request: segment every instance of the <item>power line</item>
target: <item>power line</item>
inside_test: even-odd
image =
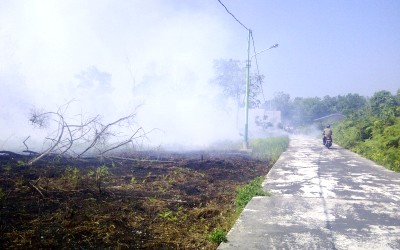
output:
[[[258,65],[257,56],[254,39],[252,33],[252,32],[250,33],[253,45],[254,52],[255,62],[256,60],[257,72],[257,76],[260,77],[260,74]],[[262,83],[261,79],[257,79],[259,80],[259,83],[261,90],[264,102],[265,103],[266,101],[263,90]]]
[[[252,40],[254,52],[254,56],[256,61],[257,71],[258,77],[260,77],[259,69],[258,65],[258,61],[257,61],[255,45],[254,39],[251,31],[241,22],[235,17],[221,1],[222,0],[218,0],[218,1],[232,17],[243,27],[250,32],[250,35]],[[263,98],[265,104],[266,101],[263,90],[261,79],[258,79],[259,83]],[[250,61],[247,63],[250,64]],[[249,66],[250,68],[250,65]]]
[[[225,8],[225,9],[237,22],[247,30],[249,30],[246,26],[235,17],[228,9],[220,0],[217,1]]]

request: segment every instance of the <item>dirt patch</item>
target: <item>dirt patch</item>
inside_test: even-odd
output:
[[[218,246],[207,239],[209,232],[218,227],[228,231],[234,209],[235,189],[258,176],[266,174],[270,168],[268,162],[256,160],[241,152],[193,152],[187,153],[155,152],[142,152],[128,155],[120,155],[112,159],[97,159],[71,160],[49,157],[31,166],[25,165],[29,157],[6,154],[0,154],[0,245],[2,249],[50,248],[67,249],[101,249],[105,248],[154,249],[214,249]]]

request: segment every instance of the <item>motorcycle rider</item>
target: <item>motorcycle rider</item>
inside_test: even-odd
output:
[[[331,137],[332,135],[332,131],[330,127],[330,125],[327,125],[325,129],[324,127],[323,134],[323,144],[324,146],[326,142],[326,138],[327,136]]]

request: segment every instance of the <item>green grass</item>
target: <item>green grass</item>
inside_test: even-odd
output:
[[[256,178],[250,182],[246,185],[237,189],[236,200],[235,202],[236,206],[236,211],[239,215],[243,210],[244,208],[253,197],[258,196],[267,196],[271,195],[267,192],[263,190],[262,184],[264,180],[265,176],[261,176]]]
[[[252,156],[256,158],[256,159],[265,160],[269,160],[273,162],[275,162],[284,151],[285,151],[289,144],[289,139],[286,135],[281,137],[263,138],[251,140],[249,145],[252,150]]]
[[[265,178],[264,176],[259,176],[247,184],[240,187],[236,190],[235,203],[234,205],[226,217],[221,221],[222,229],[218,228],[214,229],[208,236],[209,240],[215,243],[219,244],[227,241],[226,234],[224,230],[228,231],[234,224],[249,201],[256,196],[270,196],[270,194],[263,190],[262,184]],[[267,165],[272,165],[286,149],[289,144],[289,139],[286,135],[281,137],[277,137],[265,138],[250,140],[249,145],[251,149],[251,156],[256,159],[268,161]],[[225,143],[213,145],[213,148],[221,149],[221,145],[223,145],[223,150],[238,150],[242,149],[242,142],[223,142]]]
[[[227,233],[221,229],[217,228],[210,233],[209,238],[210,241],[216,243],[216,244],[220,244],[222,242],[227,242]]]

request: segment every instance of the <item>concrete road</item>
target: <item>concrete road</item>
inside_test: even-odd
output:
[[[217,248],[221,250],[230,249],[375,249],[400,249],[400,174],[388,170],[378,165],[336,145],[329,149],[324,148],[320,140],[312,139],[297,138],[292,138],[288,150],[281,156],[268,175],[263,185],[266,190],[272,193],[272,197],[255,197],[248,204],[234,226],[228,234],[228,242],[221,245]]]

